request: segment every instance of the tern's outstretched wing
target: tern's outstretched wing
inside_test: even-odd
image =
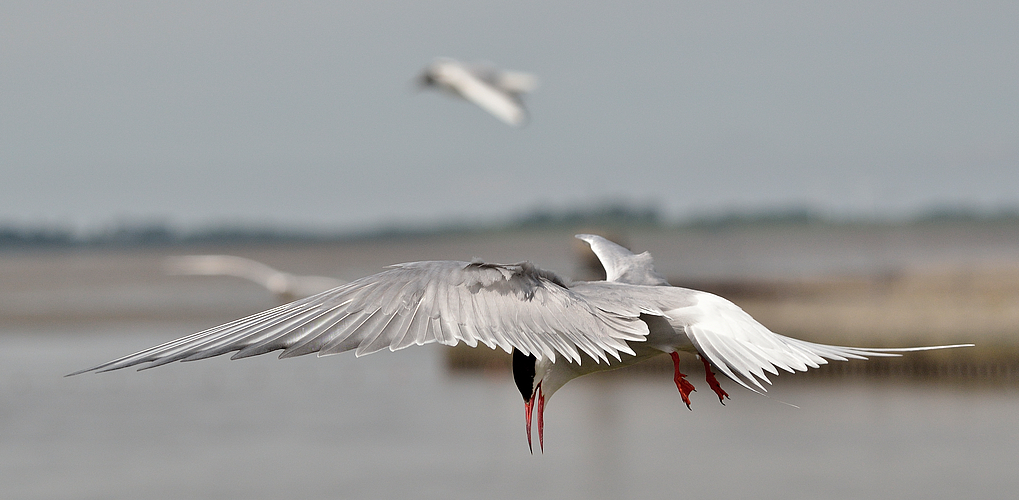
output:
[[[836,346],[809,342],[773,333],[733,303],[721,297],[705,292],[694,292],[695,304],[685,308],[664,311],[672,323],[680,325],[701,356],[705,357],[727,376],[747,388],[755,391],[747,382],[753,383],[759,390],[766,390],[760,381],[771,384],[764,371],[777,375],[777,367],[789,372],[816,368],[830,360],[866,359],[870,356],[898,356],[900,352],[917,351],[972,346],[971,344],[899,348],[867,348]]]
[[[475,347],[478,342],[553,360],[559,355],[580,363],[580,351],[594,359],[608,362],[608,355],[618,359],[620,352],[633,354],[624,341],[643,341],[648,332],[647,325],[639,319],[639,313],[593,306],[586,298],[571,291],[558,276],[527,263],[512,265],[441,261],[400,264],[390,269],[325,292],[166,343],[80,372],[113,370],[148,363],[147,368],[181,360],[196,360],[236,351],[235,359],[282,349],[281,358],[318,352],[320,356],[354,350],[358,356],[388,348],[392,350],[435,342],[452,346],[461,341]]]
[[[654,269],[653,260],[649,252],[635,254],[626,248],[601,236],[588,234],[579,234],[575,237],[588,243],[606,271],[606,281],[642,285],[657,285],[668,286],[669,284],[665,277]]]

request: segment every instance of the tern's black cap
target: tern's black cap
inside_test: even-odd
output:
[[[536,357],[525,354],[515,349],[514,348],[512,366],[514,380],[525,402],[529,402],[533,392],[533,385],[535,374],[535,369]]]

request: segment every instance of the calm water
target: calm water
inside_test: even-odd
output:
[[[128,326],[6,331],[0,344],[0,497],[21,499],[298,498],[826,498],[1012,498],[1019,487],[1019,393],[1016,389],[913,386],[894,383],[875,385],[847,382],[807,384],[782,375],[769,399],[726,384],[734,398],[723,408],[704,387],[694,395],[694,411],[685,410],[669,377],[596,377],[574,381],[555,395],[547,409],[545,454],[527,453],[520,397],[506,376],[445,373],[438,345],[356,358],[349,355],[278,360],[271,356],[235,361],[220,359],[170,365],[144,372],[127,371],[65,378],[61,375],[190,332],[194,325],[144,323]],[[798,410],[775,401],[798,404]]]
[[[233,362],[223,359],[171,365],[144,372],[128,371],[64,378],[65,374],[273,305],[262,289],[227,279],[166,277],[161,269],[164,251],[11,253],[0,258],[0,498],[32,499],[289,498],[1012,498],[1019,489],[1019,388],[965,388],[843,382],[809,383],[785,374],[768,399],[727,384],[733,399],[722,408],[701,381],[688,412],[669,377],[595,377],[573,381],[552,398],[546,417],[546,452],[531,456],[526,448],[521,399],[507,375],[447,374],[439,345],[368,356],[308,357],[279,361],[273,355]],[[914,266],[978,266],[990,262],[1012,262],[1019,253],[1019,230],[979,227],[959,233],[950,226],[936,231],[694,231],[678,235],[631,234],[629,240],[637,250],[650,250],[666,274],[696,277],[761,276],[850,271],[872,272]],[[289,271],[354,278],[380,270],[383,265],[411,260],[479,257],[507,263],[527,259],[569,275],[578,267],[569,234],[510,235],[290,248],[218,249],[259,259]]]

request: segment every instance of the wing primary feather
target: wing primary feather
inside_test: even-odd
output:
[[[699,353],[703,356],[706,356],[711,363],[730,379],[736,382],[745,388],[754,392],[761,392],[747,384],[744,380],[736,375],[725,361],[723,357],[708,343],[702,342],[701,337],[691,336],[691,339]],[[766,392],[766,389],[761,386],[761,390]],[[760,386],[759,382],[757,385]]]
[[[367,336],[362,340],[358,347],[358,352],[363,353],[372,353],[387,348],[394,350],[393,346],[397,338],[402,338],[405,334],[410,319],[405,311],[397,310],[393,311],[388,314],[381,310],[383,317],[380,321],[380,326],[374,328],[374,332],[369,332]]]
[[[421,309],[422,305],[419,301],[414,308],[403,313],[405,323],[402,328],[402,331],[394,332],[396,335],[391,340],[389,348],[393,351],[402,349],[418,343],[419,335],[416,331],[420,330],[418,316],[422,314]]]
[[[231,359],[239,359],[266,353],[277,350],[285,349],[301,341],[302,338],[313,338],[325,334],[339,325],[351,315],[350,311],[343,307],[334,309],[327,314],[315,320],[315,324],[303,328],[280,332],[276,335],[268,337],[261,341],[246,346],[231,357]]]
[[[247,317],[238,319],[231,322],[177,339],[101,364],[94,367],[69,374],[71,376],[93,371],[98,373],[110,371],[147,362],[155,358],[147,359],[155,353],[172,349],[185,343],[195,341],[207,336],[215,335],[221,331],[277,314],[282,310],[292,306],[297,303],[284,305]]]
[[[284,350],[297,343],[305,336],[312,337],[325,333],[339,324],[350,315],[348,311],[335,311],[330,316],[328,320],[321,323],[321,327],[313,327],[308,330],[300,329],[283,333],[275,337],[267,338],[260,342],[245,347],[230,357],[233,359],[239,359],[259,355],[278,350]]]
[[[382,325],[385,325],[390,317],[384,314],[381,309],[377,309],[368,315],[360,324],[355,327],[346,327],[345,333],[323,344],[318,351],[318,356],[324,356],[348,351],[359,347],[365,342],[366,338],[379,331]]]
[[[314,337],[304,337],[286,349],[280,355],[281,359],[305,355],[320,351],[323,346],[339,338],[345,338],[355,329],[369,319],[372,313],[369,312],[363,311],[352,311],[338,322],[332,329]]]
[[[120,359],[110,362],[88,371],[104,372],[151,362],[159,362],[153,366],[160,366],[166,363],[182,359],[193,353],[195,347],[215,342],[234,334],[253,321],[248,316],[224,325],[150,348]],[[274,310],[275,316],[282,316],[281,311]],[[184,356],[179,355],[186,352]]]
[[[739,372],[743,377],[752,382],[762,390],[766,390],[758,379],[753,376],[757,375],[770,384],[770,382],[760,369],[751,361],[746,358],[739,352],[730,348],[723,339],[718,336],[709,333],[704,335],[705,343],[711,346],[715,352],[719,355],[725,364]],[[760,371],[759,376],[755,371]]]
[[[448,346],[454,346],[459,342],[457,338],[453,337],[447,337],[446,332],[442,328],[441,319],[437,316],[431,316],[429,319],[430,327],[438,343]]]
[[[191,354],[180,359],[184,361],[193,361],[221,355],[232,351],[239,350],[248,345],[259,342],[268,337],[276,336],[283,332],[299,329],[329,313],[328,309],[310,309],[296,316],[281,318],[279,322],[255,328],[245,328],[220,337],[191,345],[185,345],[178,348]]]

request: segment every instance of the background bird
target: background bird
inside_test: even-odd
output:
[[[715,379],[712,367],[750,391],[764,392],[769,373],[804,371],[832,360],[864,359],[868,356],[896,356],[899,352],[960,347],[972,344],[902,348],[855,348],[812,343],[773,333],[727,299],[709,293],[671,286],[654,268],[650,253],[636,254],[598,235],[577,235],[589,243],[607,271],[605,281],[573,282],[526,262],[507,265],[481,262],[433,261],[405,263],[318,294],[144,350],[79,372],[106,371],[144,364],[146,369],[172,362],[202,359],[236,351],[232,360],[282,349],[281,358],[317,353],[321,356],[354,350],[356,356],[436,342],[451,346],[462,341],[475,348],[479,343],[513,353],[513,378],[525,401],[526,427],[530,447],[532,414],[536,415],[539,443],[543,449],[543,410],[548,399],[569,380],[583,375],[631,365],[657,355],[670,354],[674,363],[676,384],[687,407],[693,386],[679,370],[679,351],[698,354],[706,369],[706,380],[721,402],[728,396]]]
[[[228,255],[187,255],[168,257],[164,262],[164,267],[167,273],[181,275],[224,276],[233,276],[249,280],[262,286],[274,294],[281,304],[305,297],[342,285],[346,281],[324,276],[299,276],[275,269],[263,263],[243,257]]]
[[[520,96],[537,88],[537,78],[530,74],[519,72],[501,70],[488,63],[466,63],[448,58],[438,58],[423,70],[418,81],[420,86],[438,88],[475,104],[509,125],[522,126],[528,117]]]

